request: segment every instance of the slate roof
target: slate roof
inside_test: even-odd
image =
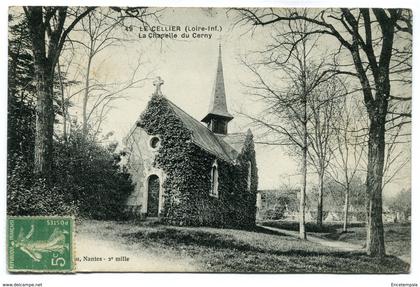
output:
[[[197,120],[195,119],[176,105],[167,99],[169,105],[177,116],[182,121],[186,128],[192,132],[192,139],[195,144],[210,153],[223,160],[227,162],[232,162],[236,159],[242,148],[239,148],[240,144],[240,139],[245,140],[245,137],[238,134],[227,135],[221,136],[215,134],[205,126]]]
[[[238,153],[240,153],[241,152],[243,147],[244,147],[245,140],[247,136],[247,133],[231,133],[226,135],[218,134],[216,136],[225,142],[230,146]]]

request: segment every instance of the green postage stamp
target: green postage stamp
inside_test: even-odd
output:
[[[11,272],[49,272],[53,273],[60,272],[74,272],[73,243],[74,218],[70,217],[58,217],[54,216],[48,217],[29,217],[8,217],[7,222],[7,236],[8,270]]]

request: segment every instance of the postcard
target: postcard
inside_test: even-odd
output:
[[[141,272],[360,274],[409,274],[411,270],[411,152],[413,11],[403,8],[271,8],[264,7],[196,8],[102,6],[11,6],[8,11],[7,220],[7,254],[3,257],[11,276],[20,273]]]

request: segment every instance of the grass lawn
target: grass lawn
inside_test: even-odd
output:
[[[306,227],[308,234],[327,239],[342,241],[364,246],[366,238],[366,231],[364,223],[360,223],[350,224],[347,233],[342,232],[342,223],[324,223],[321,228],[314,223],[307,223]],[[411,251],[411,227],[410,223],[388,223],[384,225],[386,253],[395,256],[400,256],[409,259]],[[297,222],[283,221],[264,221],[263,225],[290,230],[298,231],[299,227]]]
[[[374,260],[363,254],[352,252],[342,252],[310,242],[298,240],[292,237],[282,235],[259,228],[251,231],[197,227],[176,227],[142,223],[124,222],[83,221],[78,232],[100,232],[102,238],[109,238],[120,241],[140,249],[144,249],[158,256],[168,253],[187,258],[193,261],[199,271],[204,272],[272,272],[295,273],[407,273],[410,266],[394,256],[389,256],[380,261]]]

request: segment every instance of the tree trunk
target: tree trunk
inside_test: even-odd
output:
[[[302,127],[303,129],[303,134],[302,159],[302,168],[301,166],[302,177],[300,197],[299,209],[300,213],[299,220],[299,238],[306,240],[305,219],[306,192],[307,180],[307,154],[308,150],[307,137],[307,133],[306,110],[306,100],[305,100],[304,106],[305,110],[304,111],[304,118]]]
[[[46,55],[46,27],[43,21],[43,8],[40,6],[27,7],[25,11],[28,21],[28,25],[30,34],[32,50],[34,59],[34,69],[36,88],[36,94],[37,98],[36,107],[35,135],[34,156],[34,172],[35,176],[46,179],[47,183],[49,182],[51,177],[53,149],[53,129],[54,121],[53,98],[53,92],[54,60],[50,60]],[[49,46],[48,54],[53,55],[58,55],[57,45],[50,41]]]
[[[51,175],[52,165],[53,139],[54,112],[53,109],[53,74],[50,69],[47,69],[35,61],[35,72],[37,96],[36,113],[35,147],[34,154],[34,174],[48,181]]]
[[[66,101],[64,93],[64,86],[61,73],[60,63],[58,61],[57,63],[57,67],[59,82],[60,86],[61,102],[61,109],[63,120],[63,139],[66,143],[67,141],[67,114]]]
[[[84,93],[82,110],[83,122],[82,132],[84,137],[87,137],[88,133],[88,125],[87,106],[89,97],[90,77],[90,71],[92,59],[92,54],[89,54],[85,79],[85,89]]]
[[[323,220],[323,199],[324,181],[324,173],[323,169],[321,169],[318,175],[319,177],[318,195],[317,210],[317,224],[318,226],[322,226]]]
[[[301,239],[306,239],[305,220],[305,202],[306,196],[307,166],[307,153],[305,148],[303,148],[302,151],[302,178],[300,196],[300,200],[299,209],[300,213],[299,220],[299,235]]]
[[[385,251],[383,227],[382,214],[382,185],[385,149],[385,115],[377,116],[370,116],[369,138],[368,145],[368,157],[367,178],[366,182],[368,201],[367,212],[367,237],[366,248],[367,254],[376,257],[381,257],[385,256]]]
[[[347,232],[348,218],[349,202],[349,198],[350,188],[348,184],[346,184],[345,193],[344,213],[343,228],[343,232]]]

